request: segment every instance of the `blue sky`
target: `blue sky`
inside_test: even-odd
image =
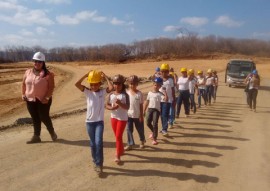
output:
[[[76,46],[102,45],[113,43],[119,43],[130,44],[134,42],[154,38],[166,37],[173,38],[184,35],[188,32],[186,31],[195,33],[200,37],[211,35],[236,38],[253,39],[270,40],[270,0],[0,0],[0,47],[14,46],[32,46],[39,45],[46,48],[50,48],[64,46]]]

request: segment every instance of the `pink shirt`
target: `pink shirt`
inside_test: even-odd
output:
[[[29,101],[36,101],[36,98],[41,101],[46,97],[51,97],[54,87],[54,74],[50,72],[47,76],[43,77],[42,74],[38,75],[36,75],[33,73],[33,69],[27,69],[24,75],[24,80],[23,82],[25,86],[25,92],[23,92]]]

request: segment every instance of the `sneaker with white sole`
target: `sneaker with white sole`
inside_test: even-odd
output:
[[[126,151],[132,150],[133,148],[133,146],[132,145],[128,145],[123,149]]]
[[[163,136],[167,136],[169,134],[167,133],[169,132],[165,131],[162,130],[161,132]]]

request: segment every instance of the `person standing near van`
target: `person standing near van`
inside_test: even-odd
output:
[[[26,142],[27,144],[40,143],[41,141],[40,135],[41,133],[41,122],[43,122],[47,128],[50,134],[53,141],[56,141],[57,135],[55,132],[50,115],[49,116],[50,109],[52,102],[52,96],[54,89],[55,85],[54,80],[54,74],[47,69],[45,62],[45,55],[40,52],[36,52],[33,56],[32,61],[33,59],[33,68],[27,69],[25,73],[23,78],[21,91],[23,100],[26,101],[27,109],[31,116],[33,123],[34,130],[34,134],[30,140]]]
[[[207,72],[206,81],[205,86],[206,84],[206,96],[207,104],[210,105],[211,105],[211,98],[213,94],[214,87],[215,81],[215,79],[212,72],[212,69],[208,69]]]
[[[90,144],[92,157],[94,165],[94,169],[98,174],[102,173],[103,169],[103,160],[104,162],[103,153],[103,143],[104,121],[104,102],[106,93],[111,92],[113,88],[111,83],[106,75],[102,71],[91,70],[90,72],[82,76],[75,84],[76,87],[85,94],[86,98],[87,106],[86,118],[85,123],[86,121],[86,127],[90,140]],[[108,87],[105,89],[101,89],[102,81],[103,77],[107,81]],[[89,84],[89,88],[82,85],[82,81],[86,78]]]
[[[246,78],[245,82],[249,84],[248,94],[249,98],[249,100],[248,98],[250,110],[256,112],[256,107],[258,91],[260,84],[260,76],[258,74],[257,70],[253,70],[251,75]]]
[[[138,76],[134,75],[132,75],[128,78],[129,88],[127,91],[128,96],[129,95],[130,102],[130,106],[128,112],[127,133],[128,140],[128,144],[125,148],[126,151],[131,150],[132,150],[135,143],[133,136],[133,133],[134,125],[139,135],[140,141],[140,149],[144,148],[144,143],[146,142],[145,138],[144,129],[143,106],[143,96],[142,92],[137,89],[138,83],[139,85],[139,80]]]

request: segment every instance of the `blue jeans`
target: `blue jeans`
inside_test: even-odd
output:
[[[180,90],[179,93],[179,95],[177,99],[177,114],[176,114],[179,118],[182,103],[184,104],[185,114],[188,115],[190,114],[189,109],[190,102],[189,104],[190,97],[190,93],[189,90]]]
[[[172,125],[173,125],[173,124],[175,120],[175,104],[171,104],[171,105],[169,113],[169,124]]]
[[[86,126],[88,134],[90,138],[90,143],[92,158],[94,163],[98,166],[103,166],[103,159],[104,161],[103,154],[103,137],[104,125],[104,121],[100,121],[96,122],[86,122]]]
[[[128,145],[135,145],[134,139],[133,136],[133,131],[134,127],[133,124],[135,124],[135,127],[139,135],[140,141],[145,141],[144,128],[144,123],[142,122],[140,122],[139,118],[130,118],[129,116],[127,124],[127,133],[128,141]]]
[[[206,104],[206,99],[205,95],[206,93],[205,89],[198,89],[199,93],[198,98],[198,104],[200,108],[201,106],[201,98],[203,98],[205,106]]]
[[[190,109],[192,110],[193,108],[193,112],[196,113],[196,106],[194,94],[190,94]]]
[[[171,106],[171,103],[165,102],[161,102],[161,117],[162,127],[162,131],[167,132],[169,119],[169,114]]]

